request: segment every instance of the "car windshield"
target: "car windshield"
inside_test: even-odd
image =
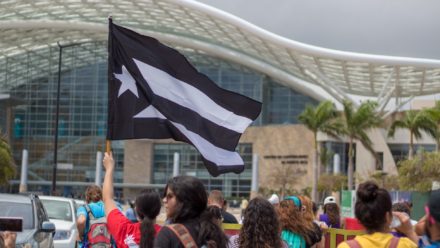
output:
[[[34,229],[34,222],[32,205],[31,204],[10,202],[0,202],[0,210],[1,208],[0,215],[2,217],[16,217],[23,218],[23,229]]]
[[[50,219],[55,219],[73,222],[72,213],[71,207],[69,202],[53,200],[45,199],[41,199],[42,202],[47,212],[49,220]]]

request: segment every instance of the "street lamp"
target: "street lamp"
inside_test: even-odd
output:
[[[60,98],[60,88],[61,78],[62,56],[62,52],[63,48],[71,47],[74,46],[82,44],[80,43],[73,43],[65,45],[61,45],[60,42],[56,42],[59,48],[59,53],[58,74],[57,91],[56,110],[55,123],[54,144],[53,172],[52,175],[52,195],[55,195],[56,191],[56,183],[57,165],[58,137],[59,112]]]

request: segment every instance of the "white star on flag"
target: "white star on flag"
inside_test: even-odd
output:
[[[114,73],[115,77],[121,81],[121,85],[119,89],[118,96],[118,98],[126,91],[128,90],[132,92],[137,98],[139,98],[136,83],[134,79],[125,67],[126,66],[122,66],[122,74],[118,74]]]

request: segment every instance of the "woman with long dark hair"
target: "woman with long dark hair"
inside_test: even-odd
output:
[[[326,223],[326,225],[330,228],[340,228],[341,224],[340,209],[336,202],[335,198],[332,196],[328,196],[330,197],[326,197],[324,201],[323,214],[321,215],[319,220]]]
[[[243,214],[243,224],[239,234],[231,237],[229,243],[229,248],[248,247],[258,248],[287,247],[287,245],[281,240],[280,233],[280,226],[274,206],[267,200],[260,197],[256,197],[250,201]]]
[[[135,209],[139,223],[133,223],[126,217],[122,213],[117,207],[113,199],[113,183],[114,161],[111,153],[105,153],[103,164],[106,171],[103,184],[103,198],[105,211],[107,218],[107,226],[118,248],[127,248],[131,247],[148,248],[152,248],[154,243],[154,237],[160,231],[160,226],[155,223],[156,218],[160,212],[161,206],[161,202],[159,194],[156,192],[148,189],[142,190],[140,194],[136,197],[135,204]]]
[[[355,216],[366,229],[367,233],[363,235],[356,236],[354,240],[347,241],[340,244],[337,248],[362,247],[373,247],[382,248],[395,247],[399,248],[408,247],[417,247],[418,237],[413,229],[408,216],[402,213],[396,212],[392,212],[392,204],[390,194],[386,189],[380,188],[372,181],[360,184],[357,190],[357,199],[355,205]],[[406,237],[396,238],[390,232],[390,227],[393,217],[398,218],[400,225],[396,229],[400,232],[406,235]]]
[[[223,231],[216,221],[216,217],[213,213],[207,209],[207,201],[208,197],[204,185],[199,179],[189,176],[178,176],[169,180],[165,189],[163,201],[166,211],[167,221],[171,224],[162,227],[155,240],[154,247],[159,247],[163,248],[174,247],[178,248],[182,247],[200,247],[204,246],[209,247],[225,248],[227,245],[227,238]]]

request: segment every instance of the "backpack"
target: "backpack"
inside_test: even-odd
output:
[[[89,224],[89,227],[83,247],[92,248],[112,248],[112,241],[111,236],[106,224],[107,222],[105,216],[99,218],[95,218],[89,206],[86,203],[85,205],[88,215],[87,220]]]

